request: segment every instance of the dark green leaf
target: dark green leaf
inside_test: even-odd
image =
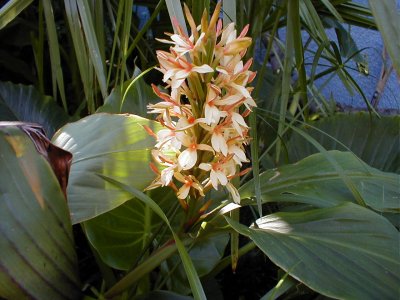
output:
[[[229,240],[229,235],[226,233],[216,235],[202,238],[195,242],[192,248],[188,252],[195,268],[199,276],[201,277],[206,275],[216,266],[223,256],[226,247]],[[166,277],[169,276],[167,283],[169,288],[174,291],[182,294],[186,294],[190,293],[190,288],[188,280],[180,258],[178,255],[174,255],[163,264],[161,269]]]
[[[397,299],[400,279],[400,255],[398,246],[399,232],[383,217],[367,209],[352,203],[347,203],[339,206],[294,213],[276,213],[257,220],[255,225],[249,228],[227,219],[229,223],[242,234],[251,238],[264,253],[276,264],[295,278],[318,292],[330,297],[341,299]]]
[[[369,114],[365,113],[360,113],[356,114],[337,114],[331,117],[324,118],[310,124],[314,127],[306,126],[302,126],[304,131],[319,142],[326,150],[339,150],[346,151],[350,150],[372,167],[377,168],[384,171],[400,173],[400,154],[398,150],[400,149],[400,116],[383,116],[379,118],[373,117]],[[289,154],[291,161],[297,161],[319,151],[302,137],[302,136],[294,132],[288,144]]]
[[[20,84],[14,84],[10,82],[0,82],[0,120],[15,121],[20,121],[36,123],[40,124],[44,129],[48,136],[52,136],[55,131],[69,121],[69,117],[50,97],[42,95],[32,86],[27,86]]]
[[[263,202],[296,202],[310,204],[317,207],[331,207],[347,201],[355,201],[354,197],[341,178],[340,174],[336,170],[323,154],[318,153],[310,156],[297,163],[283,166],[273,170],[266,171],[260,175],[262,196]],[[399,184],[400,176],[396,174],[392,173],[383,172],[368,166],[350,152],[329,151],[328,153],[338,164],[344,170],[343,174],[357,188],[358,192],[368,206],[378,211],[385,212],[400,212],[399,193]],[[253,181],[251,180],[241,187],[240,192],[242,199],[249,197],[253,197]],[[249,203],[255,204],[253,200]],[[250,202],[243,201],[243,204]]]
[[[85,223],[85,232],[89,240],[101,257],[103,261],[113,268],[124,270],[130,269],[139,258],[144,248],[148,243],[155,229],[159,224],[159,220],[156,220],[154,215],[149,207],[137,199],[133,199],[110,211],[86,222]]]
[[[153,291],[145,295],[141,296],[138,297],[137,300],[190,300],[193,298],[186,296],[180,295],[169,291],[159,290],[155,290],[157,291]]]
[[[27,135],[15,126],[0,126],[0,176],[2,180],[0,184],[0,233],[2,237],[0,241],[0,298],[15,299],[79,299],[80,287],[77,270],[77,260],[75,252],[70,219],[66,202],[57,180],[50,166],[44,157],[38,154],[34,145]]]

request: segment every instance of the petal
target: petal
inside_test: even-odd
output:
[[[234,202],[238,204],[240,204],[240,195],[238,191],[232,184],[233,183],[228,183],[226,186],[231,195]]]
[[[206,144],[198,144],[197,147],[197,149],[205,151],[209,151],[214,153],[214,149],[210,146]]]
[[[244,127],[248,128],[248,127],[244,119],[241,114],[234,112],[231,115],[233,120],[237,123]]]
[[[180,166],[183,170],[187,170],[190,169],[196,164],[197,160],[197,154],[196,150],[190,149],[186,149],[180,154],[178,158],[178,162]]]
[[[201,73],[207,73],[214,72],[214,69],[209,66],[210,65],[204,64],[201,66],[196,66],[192,68],[193,73],[194,72]]]
[[[228,151],[228,147],[226,141],[222,135],[220,134],[216,134],[214,133],[211,138],[211,142],[212,146],[216,152],[220,152],[225,156],[227,155]]]
[[[177,45],[178,45],[185,48],[189,48],[190,46],[181,36],[177,34],[173,34],[171,37],[171,41],[172,39],[176,44]]]
[[[247,98],[251,98],[251,96],[249,92],[245,87],[234,83],[230,83],[230,87],[231,86],[245,97]]]
[[[212,167],[211,168],[211,164],[205,163],[201,163],[199,166],[199,168],[206,171],[210,171]]]
[[[173,175],[174,175],[174,168],[167,168],[161,171],[161,176],[160,180],[163,186],[167,186],[171,183]]]
[[[243,97],[241,94],[234,94],[214,101],[215,104],[218,105],[231,105],[236,103],[240,101]]]
[[[220,183],[221,183],[221,185],[225,186],[228,182],[228,180],[226,176],[223,172],[219,171],[217,171],[216,174]]]
[[[186,199],[188,195],[190,190],[190,186],[189,186],[185,184],[179,189],[179,190],[177,194],[177,197],[180,199]]]
[[[173,76],[175,75],[173,74],[175,74],[177,70],[175,69],[172,69],[168,70],[168,71],[164,73],[163,80],[165,82]]]
[[[218,178],[216,172],[213,170],[211,170],[210,175],[210,179],[211,183],[215,190],[218,190]]]
[[[233,159],[239,164],[241,165],[241,162],[246,162],[248,161],[246,157],[245,153],[241,148],[236,145],[232,145],[230,146],[229,147],[228,152],[234,154],[234,155]]]

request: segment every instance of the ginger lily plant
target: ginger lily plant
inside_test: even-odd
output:
[[[249,128],[244,119],[256,105],[251,95],[252,87],[248,86],[257,74],[249,69],[253,63],[251,59],[244,63],[243,58],[252,41],[251,38],[245,36],[249,28],[247,25],[238,36],[233,22],[222,29],[222,20],[217,18],[221,9],[219,4],[209,22],[205,13],[200,26],[196,27],[187,6],[185,12],[192,31],[191,36],[186,35],[178,23],[174,22],[176,33],[170,35],[170,40],[163,39],[159,41],[172,45],[169,52],[157,51],[157,55],[160,65],[159,71],[164,74],[163,80],[170,90],[169,94],[161,92],[154,84],[152,89],[163,101],[149,105],[149,113],[157,113],[157,119],[164,128],[153,134],[157,140],[156,148],[151,152],[155,161],[164,168],[159,172],[155,165],[151,166],[158,176],[147,189],[151,189],[161,186],[168,186],[174,189],[184,211],[193,211],[188,207],[193,205],[203,212],[210,202],[203,203],[205,193],[212,188],[216,190],[222,187],[226,188],[235,202],[239,203],[240,197],[232,179],[245,173],[248,169],[240,172],[243,163],[248,162],[244,147],[249,142],[248,132]]]
[[[323,6],[316,1],[261,1],[238,1],[262,18],[238,34],[233,23],[223,29],[218,17],[220,5],[210,19],[204,14],[198,28],[193,19],[200,19],[199,14],[186,12],[191,34],[187,36],[175,21],[176,33],[161,41],[170,45],[170,50],[156,52],[167,90],[153,86],[154,91],[162,101],[149,106],[149,112],[155,114],[158,122],[130,114],[112,114],[113,110],[104,106],[102,111],[60,128],[51,142],[73,154],[71,165],[59,162],[58,180],[46,160],[36,150],[48,147],[50,141],[32,143],[32,135],[20,130],[20,124],[0,123],[0,186],[0,299],[82,299],[82,286],[88,287],[83,293],[102,299],[168,299],[191,294],[196,299],[206,299],[200,278],[213,277],[232,262],[229,258],[223,258],[228,241],[228,233],[245,235],[248,243],[236,252],[242,255],[257,247],[283,272],[275,273],[276,269],[262,270],[281,277],[275,288],[267,292],[268,287],[261,284],[263,298],[288,299],[306,286],[324,296],[340,299],[397,299],[400,279],[400,254],[398,250],[399,175],[375,165],[371,167],[349,152],[327,151],[293,120],[285,125],[289,131],[277,131],[280,139],[294,150],[293,132],[319,148],[319,154],[310,155],[294,164],[280,162],[277,169],[266,169],[255,180],[249,179],[238,189],[233,179],[245,173],[248,159],[244,150],[251,131],[244,118],[253,110],[263,117],[274,120],[274,114],[265,112],[265,104],[271,97],[259,97],[257,109],[249,85],[256,74],[250,70],[252,60],[242,61],[252,40],[246,36],[248,29],[254,35],[256,25],[273,24],[275,29],[287,20],[289,49],[291,39],[301,41],[300,29],[313,30],[323,26],[313,8]],[[358,117],[346,127],[351,144],[357,144],[365,162],[376,162],[377,153],[386,158],[378,163],[395,165],[397,153],[383,151],[374,145],[385,144],[386,149],[398,149],[398,133],[389,132],[388,128],[399,128],[399,117],[385,119],[379,128],[373,116],[366,116],[363,124]],[[291,90],[288,78],[292,69],[299,69],[304,56],[298,51],[286,51],[283,72],[274,77],[287,94],[276,97],[286,112],[285,97],[296,96],[296,89]],[[257,218],[250,226],[241,225],[230,210],[258,204],[253,198],[258,191],[256,198],[271,209],[271,214]],[[26,112],[33,88],[0,83],[1,98],[20,105]],[[79,259],[73,238],[71,222],[81,227],[93,253]],[[102,1],[67,1],[69,10],[78,5],[80,18],[92,16],[87,4],[100,5]],[[225,201],[212,210],[209,206],[216,199],[213,189],[226,190],[236,204]],[[268,23],[258,10],[259,3],[271,3],[269,17],[277,19]],[[88,271],[86,257],[96,257],[101,273]],[[121,113],[126,94],[115,88],[110,101],[122,98],[117,113]],[[132,1],[119,1],[119,12],[130,12]],[[69,173],[66,202],[58,182],[65,183]],[[164,187],[144,194],[141,190]],[[78,268],[83,274],[83,284],[79,281]],[[192,1],[192,6],[210,1]],[[281,112],[279,120],[285,120],[287,114]],[[50,149],[47,157],[58,156]],[[369,133],[378,131],[378,139]],[[138,114],[137,108],[126,112]],[[307,127],[315,124],[305,119]],[[237,249],[231,247],[232,258]],[[14,91],[11,97],[4,90]],[[286,9],[287,18],[280,17]],[[136,85],[130,81],[127,89]],[[170,187],[174,193],[164,193]],[[362,137],[359,143],[354,137]]]

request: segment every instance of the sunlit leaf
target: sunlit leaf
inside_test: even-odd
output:
[[[17,17],[21,11],[22,11],[34,1],[32,0],[9,0],[1,7],[0,12],[0,29],[1,29],[6,26],[6,25]]]
[[[80,294],[80,285],[77,270],[77,261],[72,234],[72,229],[66,202],[58,182],[51,167],[43,156],[38,153],[33,143],[27,135],[15,126],[0,126],[0,175],[2,179],[0,185],[0,233],[2,237],[0,241],[0,298],[13,299],[78,299]]]
[[[112,176],[122,182],[134,186],[138,189],[144,189],[155,177],[149,166],[151,159],[151,151],[156,141],[144,130],[145,125],[156,131],[157,123],[134,115],[94,114],[76,122],[68,124],[58,131],[52,141],[58,146],[72,153],[73,157],[68,188],[68,200],[73,224],[93,218],[118,206],[132,198],[130,194],[103,180],[100,175]]]

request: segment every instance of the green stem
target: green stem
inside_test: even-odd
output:
[[[212,271],[203,278],[205,282],[208,278],[212,278],[214,277],[231,264],[231,257],[229,256],[224,258],[217,264]],[[240,258],[241,255],[242,256],[252,250],[256,247],[255,243],[252,241],[247,244],[239,249],[238,253]]]
[[[172,241],[167,244],[154,253],[145,260],[133,270],[126,275],[105,293],[105,298],[111,298],[121,293],[143,277],[145,275],[152,271],[164,261],[174,254],[177,250],[176,244]]]

